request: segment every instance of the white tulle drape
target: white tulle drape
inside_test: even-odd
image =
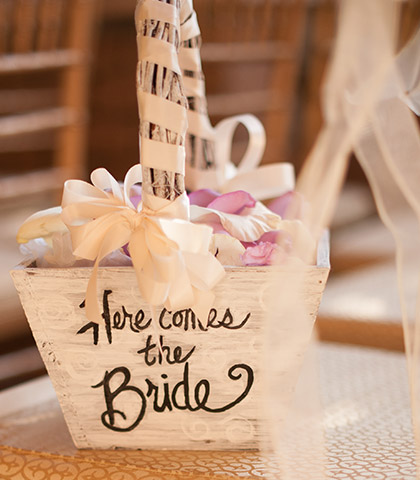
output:
[[[306,161],[297,182],[297,188],[311,204],[311,210],[306,220],[314,236],[319,239],[324,229],[328,227],[341,189],[351,153],[355,153],[368,178],[380,216],[393,235],[396,245],[396,257],[405,343],[411,390],[411,400],[417,449],[420,445],[420,313],[418,300],[420,291],[420,135],[416,116],[420,111],[420,29],[400,53],[396,52],[401,2],[390,0],[343,0],[338,3],[337,35],[322,94],[324,125],[315,144]],[[276,375],[276,365],[296,359],[290,370],[298,373],[300,366],[296,356],[303,343],[310,344],[311,325],[301,300],[304,289],[304,274],[291,273],[289,284],[273,286],[272,305],[268,319],[265,366],[266,382],[265,409],[267,413],[267,427],[271,432],[270,440],[265,447],[266,456],[276,458],[282,473],[277,478],[288,480],[330,478],[326,472],[328,452],[323,442],[322,412],[317,399],[316,365],[311,347],[304,361],[297,390],[287,392],[281,389],[283,380]],[[408,235],[400,221],[402,208],[412,216],[412,223],[418,227]],[[285,338],[278,337],[278,325],[286,321],[294,322],[296,328]],[[413,268],[417,273],[413,284]]]

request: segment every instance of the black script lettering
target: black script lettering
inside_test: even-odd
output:
[[[154,392],[153,407],[154,412],[163,412],[167,409],[172,412],[173,408],[170,399],[169,384],[166,382],[163,383],[164,393],[163,400],[161,405],[158,404],[158,398],[159,388],[155,385],[149,379],[145,379],[148,386],[148,390],[146,394],[150,398]],[[167,379],[167,375],[165,374],[160,375],[163,379]]]
[[[184,363],[189,359],[195,350],[195,345],[183,358],[183,350],[181,346],[176,346],[172,351],[170,346],[164,344],[164,337],[160,335],[159,340],[161,348],[159,349],[155,343],[152,343],[153,338],[151,334],[147,338],[145,347],[136,352],[140,355],[144,354],[144,359],[147,366],[155,365],[156,357],[160,366],[164,361],[170,365]],[[172,358],[170,357],[172,352]]]
[[[202,379],[196,384],[194,388],[190,389],[189,364],[187,361],[184,366],[183,379],[174,385],[171,395],[168,382],[164,382],[164,393],[162,405],[158,405],[157,401],[159,393],[159,387],[147,378],[146,381],[148,388],[147,397],[154,395],[154,405],[153,409],[158,412],[164,411],[165,409],[172,410],[172,408],[179,410],[187,410],[193,412],[201,410],[211,413],[219,413],[224,412],[236,406],[246,398],[250,391],[254,382],[254,374],[252,368],[245,364],[238,364],[231,366],[228,372],[228,377],[232,380],[236,381],[242,378],[242,373],[234,373],[238,370],[244,370],[247,374],[246,385],[242,393],[234,400],[228,404],[217,408],[213,408],[207,405],[210,398],[211,390],[210,380]],[[194,398],[195,406],[192,405],[190,397],[193,392]],[[165,373],[161,378],[166,378]]]
[[[248,394],[253,385],[254,379],[254,375],[253,371],[251,367],[245,364],[238,364],[231,367],[228,372],[228,377],[233,380],[237,380],[242,377],[242,373],[234,374],[235,371],[239,369],[245,370],[247,374],[247,383],[245,388],[243,392],[239,397],[229,404],[219,408],[213,408],[206,406],[207,400],[210,394],[210,384],[207,380],[199,382],[196,387],[195,392],[195,399],[198,405],[199,401],[199,390],[202,383],[205,388],[205,392],[203,398],[200,402],[201,408],[205,411],[212,413],[217,413],[224,412],[232,408],[236,405],[240,403]]]
[[[110,312],[109,308],[108,297],[112,292],[111,290],[104,290],[103,299],[103,311],[102,316],[104,320],[107,338],[109,344],[112,344],[112,336],[111,323]],[[99,339],[99,325],[96,323],[91,321],[79,329],[75,334],[82,334],[92,328],[93,334],[93,344],[97,346]],[[85,300],[79,306],[79,308],[85,308]]]
[[[198,409],[192,408],[190,403],[189,396],[189,365],[187,362],[184,367],[183,379],[174,386],[171,397],[173,406],[179,410],[185,410],[194,411]],[[184,394],[184,405],[180,405],[177,399],[177,394],[182,387]]]
[[[196,316],[192,309],[187,309],[186,312],[184,327],[184,330],[187,331],[191,328],[193,330],[194,330],[198,327],[201,331],[207,331],[207,328],[203,326],[199,319]]]
[[[211,382],[207,379],[201,379],[194,387],[190,387],[189,363],[185,362],[184,367],[183,378],[172,389],[168,381],[163,382],[163,386],[157,385],[149,378],[145,379],[147,389],[146,394],[139,388],[129,384],[131,377],[130,371],[125,367],[117,367],[110,372],[106,371],[103,380],[92,388],[103,387],[106,406],[106,411],[102,413],[101,420],[104,426],[114,431],[121,432],[131,431],[138,426],[144,417],[147,407],[147,399],[151,400],[153,410],[157,413],[176,410],[186,410],[193,412],[201,410],[211,413],[220,413],[232,409],[246,398],[254,384],[254,374],[252,368],[245,364],[235,364],[228,371],[228,377],[235,381],[241,379],[244,371],[247,375],[245,387],[240,395],[231,402],[223,406],[214,408],[208,405],[211,393]],[[122,411],[113,407],[117,396],[125,392],[131,392],[138,396],[138,415],[127,427],[116,426],[116,415],[120,416],[123,420],[127,420],[127,415]],[[115,383],[113,377],[118,374],[123,374],[123,379],[118,387],[112,390],[110,385]],[[192,405],[190,397],[193,393],[195,405]],[[168,376],[164,373],[160,377],[167,381]],[[130,405],[135,405],[135,401],[130,401]]]
[[[248,313],[244,319],[240,324],[236,325],[234,325],[234,320],[229,308],[227,308],[225,312],[224,316],[221,322],[221,326],[225,328],[234,330],[239,329],[241,329],[248,321],[252,313]]]
[[[220,413],[229,410],[237,405],[245,399],[249,393],[254,383],[254,374],[252,368],[245,364],[238,364],[231,366],[228,372],[228,377],[232,380],[236,381],[242,378],[242,373],[234,374],[239,369],[244,370],[247,374],[246,385],[242,393],[234,400],[228,404],[217,408],[213,408],[207,405],[210,398],[211,390],[211,386],[210,381],[206,379],[201,379],[192,390],[190,387],[189,364],[187,361],[184,366],[183,379],[174,386],[170,395],[169,384],[164,382],[164,396],[162,404],[159,406],[157,402],[159,391],[159,387],[148,379],[146,381],[148,388],[147,396],[149,397],[154,394],[154,405],[153,409],[158,412],[164,411],[165,408],[172,411],[172,407],[178,410],[187,410],[193,412],[201,410],[211,413]],[[195,406],[191,405],[190,392],[194,395]],[[161,376],[166,379],[166,374]]]
[[[167,310],[164,308],[161,312],[159,318],[159,324],[162,329],[167,330],[171,329],[173,327],[178,328],[182,328],[186,331],[199,329],[202,331],[209,331],[196,316],[192,310],[188,309],[180,310],[172,314],[172,312]]]
[[[209,313],[208,322],[208,328],[224,328],[234,330],[241,329],[248,321],[252,313],[248,313],[242,322],[236,325],[234,323],[234,319],[232,314],[230,308],[226,308],[221,321],[217,321],[217,310],[214,308],[212,308]]]
[[[159,325],[162,330],[170,330],[171,328],[182,329],[186,331],[193,330],[198,330],[206,332],[212,329],[227,328],[225,329],[235,330],[243,328],[247,323],[252,315],[249,312],[240,323],[236,324],[230,308],[220,311],[214,308],[210,310],[207,321],[207,326],[204,325],[191,309],[185,309],[177,311],[173,313],[163,308],[159,316],[158,321]],[[92,330],[92,338],[94,346],[99,344],[100,331],[105,327],[107,342],[112,345],[113,338],[112,331],[128,328],[135,333],[139,333],[149,328],[152,323],[152,318],[146,318],[145,313],[142,309],[138,310],[135,315],[127,311],[126,307],[122,304],[121,309],[112,313],[110,309],[109,300],[112,290],[104,290],[103,295],[103,311],[102,315],[104,322],[97,323],[90,321],[79,329],[76,333],[82,334]],[[182,353],[179,349],[175,349],[174,355],[179,358]],[[79,308],[85,308],[85,300],[79,306]]]
[[[99,341],[99,333],[100,327],[105,326],[107,339],[109,344],[112,344],[112,329],[123,330],[127,324],[134,333],[138,333],[150,327],[152,319],[145,320],[145,314],[143,310],[138,310],[135,316],[126,310],[125,306],[121,306],[123,312],[117,311],[111,314],[109,303],[109,297],[112,293],[112,290],[104,290],[103,295],[103,311],[102,316],[104,320],[103,324],[100,325],[95,322],[89,322],[78,330],[76,334],[83,334],[92,328],[93,338],[93,344],[97,345]],[[85,308],[85,299],[79,306],[79,308]]]
[[[180,327],[184,324],[185,320],[186,312],[188,310],[182,310],[175,312],[172,318],[172,323],[174,327]]]
[[[152,343],[152,335],[147,336],[146,346],[136,352],[140,355],[144,354],[144,359],[147,366],[151,366],[155,364],[156,360],[156,356],[155,355],[150,358],[149,357],[149,353],[153,350],[155,349],[156,345],[155,343]]]
[[[166,326],[163,322],[165,318],[166,313],[170,314],[172,313],[164,308],[161,312],[159,318],[159,324],[162,329],[166,330],[170,329],[172,325],[170,323],[167,325]]]
[[[131,377],[129,369],[125,367],[117,367],[110,372],[106,371],[103,380],[91,388],[99,388],[103,386],[106,406],[106,411],[102,413],[101,420],[104,426],[114,431],[121,432],[127,432],[132,430],[137,427],[143,418],[146,410],[146,398],[143,392],[139,388],[129,385]],[[136,419],[131,424],[126,427],[119,427],[115,425],[115,416],[120,415],[124,420],[128,419],[125,413],[119,410],[114,409],[114,401],[118,395],[123,392],[134,392],[140,399],[140,403],[139,412]],[[119,373],[123,375],[123,380],[119,387],[112,391],[110,386],[113,377]]]
[[[220,327],[220,323],[215,324],[215,322],[217,318],[217,310],[214,308],[212,308],[209,313],[208,318],[208,328],[218,328]]]
[[[102,318],[103,316],[105,322],[105,326],[108,343],[111,344],[112,342],[112,337],[111,322],[109,305],[108,298],[111,293],[112,295],[112,290],[104,290],[103,299],[103,309]]]
[[[127,321],[129,322],[131,329],[132,327],[133,319],[133,315],[126,310],[124,306],[122,306],[123,318],[119,311],[115,312],[113,316],[113,328],[121,330],[125,327]]]
[[[124,317],[122,321],[121,318],[121,313],[118,311],[114,313],[113,318],[113,323],[112,327],[115,329],[122,329],[124,328],[126,319]]]
[[[136,314],[133,322],[131,318],[130,319],[130,327],[133,332],[138,333],[146,329],[150,326],[150,325],[152,321],[151,317],[144,325],[142,325],[145,318],[145,314],[143,310],[139,310]]]

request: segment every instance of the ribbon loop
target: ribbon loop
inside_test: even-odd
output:
[[[209,251],[209,247],[212,231],[210,227],[193,224],[186,220],[175,218],[176,213],[184,210],[188,199],[185,193],[170,204],[156,211],[140,205],[136,210],[129,197],[130,188],[135,184],[141,182],[141,164],[131,167],[126,176],[123,187],[104,169],[95,170],[91,177],[94,186],[76,179],[65,183],[62,206],[62,219],[71,232],[74,254],[95,261],[86,294],[86,312],[90,320],[98,323],[102,320],[97,295],[97,275],[100,261],[111,252],[128,244],[139,287],[140,292],[146,302],[153,307],[164,305],[173,309],[192,308],[202,321],[206,321],[210,304],[203,301],[202,291],[210,291],[224,275],[224,269],[218,261]]]
[[[260,164],[266,145],[266,137],[264,128],[262,124],[254,115],[248,114],[243,114],[227,118],[218,123],[215,128],[216,136],[216,156],[218,165],[222,168],[226,169],[225,174],[225,179],[230,179],[235,175],[237,171],[242,173],[250,171],[254,169]],[[246,151],[237,169],[230,161],[231,155],[232,142],[235,131],[241,123],[246,128],[249,136],[249,139]]]
[[[210,188],[225,193],[237,190],[245,190],[259,200],[263,200],[281,195],[295,188],[295,178],[293,165],[289,163],[276,163],[259,166],[266,146],[266,137],[264,127],[258,118],[250,114],[244,114],[227,118],[218,123],[214,129],[210,126],[207,127],[212,134],[208,134],[215,143],[216,170],[203,170],[187,165],[187,179],[192,189]],[[233,138],[235,131],[240,124],[246,128],[249,136],[247,148],[243,157],[236,168],[231,159],[231,154]],[[196,130],[198,122],[194,123]],[[200,136],[204,135],[200,131]]]

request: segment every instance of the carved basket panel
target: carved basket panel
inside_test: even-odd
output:
[[[189,310],[170,312],[162,308],[158,310],[158,318],[153,322],[150,310],[139,295],[134,270],[128,267],[100,268],[99,282],[104,322],[100,325],[89,323],[84,312],[84,297],[91,270],[87,268],[57,269],[17,268],[12,274],[36,341],[56,391],[74,442],[79,448],[222,449],[256,448],[263,431],[261,427],[261,373],[263,330],[267,306],[266,293],[274,267],[229,268],[225,279],[215,288],[216,302],[210,313],[207,327]],[[308,268],[305,272],[305,300],[311,312],[307,320],[313,324],[329,270],[327,265]],[[294,375],[285,375],[284,391],[292,390]],[[293,318],[280,324],[280,333],[293,327]],[[279,284],[288,280],[286,274],[276,273]],[[304,351],[296,352],[297,358],[301,358]]]

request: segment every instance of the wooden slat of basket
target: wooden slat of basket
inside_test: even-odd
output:
[[[85,294],[85,287],[90,271],[84,268],[64,269],[19,269],[12,272],[39,348],[55,386],[75,442],[80,447],[110,448],[117,445],[127,448],[135,442],[137,447],[151,448],[210,449],[233,449],[232,441],[239,448],[254,448],[260,431],[256,407],[260,393],[259,380],[243,409],[237,408],[235,414],[251,420],[256,426],[245,436],[237,437],[225,432],[226,424],[233,417],[219,418],[218,426],[208,431],[213,441],[207,442],[190,434],[183,435],[181,416],[185,418],[186,429],[191,425],[189,413],[185,412],[166,418],[152,417],[147,426],[136,432],[141,436],[135,439],[132,435],[113,438],[112,432],[103,432],[103,426],[93,417],[82,419],[89,413],[80,407],[80,401],[95,405],[89,398],[97,393],[90,390],[91,380],[81,379],[85,374],[97,376],[104,366],[99,364],[105,359],[109,369],[109,354],[102,349],[101,359],[97,355],[98,351],[87,337],[72,336],[72,341],[62,323],[57,324],[50,315],[61,315],[64,308],[67,312],[66,321],[70,332],[84,324],[85,320],[79,306]],[[290,272],[266,267],[227,267],[226,278],[215,287],[216,301],[214,307],[216,315],[223,315],[227,308],[233,317],[252,319],[248,330],[234,330],[223,332],[223,339],[217,331],[218,340],[205,336],[197,336],[195,327],[190,331],[173,330],[166,335],[173,343],[180,334],[180,344],[195,344],[201,372],[212,380],[220,402],[231,393],[229,388],[221,388],[224,378],[211,368],[207,371],[206,363],[201,363],[200,359],[212,357],[215,349],[226,355],[227,364],[240,358],[249,365],[255,365],[255,378],[261,378],[258,373],[261,351],[258,346],[262,340],[261,332],[268,285],[275,279],[280,285],[290,277]],[[130,312],[142,308],[148,319],[150,314],[147,305],[142,305],[141,299],[131,293],[137,289],[135,273],[131,268],[110,267],[100,269],[100,283],[110,288],[115,299]],[[322,263],[305,269],[302,300],[308,309],[308,328],[314,323],[319,303],[329,271],[328,265]],[[124,329],[119,337],[120,348],[113,349],[113,361],[126,364],[131,362],[126,356],[138,349],[139,337],[129,329]],[[84,358],[85,354],[94,356],[97,364],[94,371],[89,366],[89,373],[80,371],[81,377],[76,378],[73,374],[73,359]],[[144,382],[146,375],[155,375],[154,371],[141,368],[132,375]],[[191,419],[192,425],[196,421],[207,421],[205,412],[199,412]],[[292,327],[287,320],[280,323],[283,332],[286,336]],[[290,361],[300,362],[302,345]],[[105,338],[103,327],[99,334],[101,345]],[[284,370],[288,374],[294,375],[288,363]],[[53,300],[50,295],[51,288],[58,292]],[[83,394],[68,395],[69,391],[83,393]],[[61,360],[67,355],[69,362]],[[82,323],[77,319],[82,314]],[[80,414],[75,417],[75,408]],[[285,385],[285,393],[290,388]],[[70,385],[76,381],[78,386]]]

